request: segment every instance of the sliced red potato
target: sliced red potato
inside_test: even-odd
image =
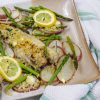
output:
[[[79,46],[73,43],[75,51],[77,58],[78,61],[80,61],[82,57],[82,52]],[[72,51],[68,43],[64,42],[63,43],[63,47],[65,51],[66,54],[68,54],[68,53],[72,55],[73,55]]]
[[[8,19],[5,13],[1,7],[0,9],[0,23],[7,23]],[[6,7],[7,10],[10,14],[11,12],[11,10],[10,9]]]
[[[45,82],[48,82],[54,73],[55,71],[55,67],[53,65],[49,65],[43,69],[40,74],[41,79]]]
[[[8,8],[6,9],[10,12],[8,13],[11,13],[12,18],[14,18],[16,22],[19,22],[22,18],[22,16],[18,10],[12,10],[12,11]],[[9,24],[12,22],[10,21],[9,21],[7,17],[1,7],[0,10],[0,23]]]
[[[57,40],[55,40],[53,41],[49,44],[50,49],[51,48],[52,48],[56,46],[61,47],[62,47],[62,45],[61,41]]]
[[[11,21],[8,21],[8,19],[4,20],[0,20],[0,23],[5,24],[11,24]]]
[[[0,15],[0,21],[6,21],[7,20],[7,16],[4,15]]]
[[[3,19],[0,19],[0,21],[7,21],[8,20],[7,17]]]
[[[22,15],[20,13],[19,16],[16,18],[15,19],[16,22],[20,22],[22,19]]]
[[[65,52],[62,46],[62,42],[58,40],[55,40],[53,41],[49,44],[50,49],[51,47],[52,49],[52,50],[56,52],[56,53],[55,57],[54,54],[52,52],[52,58],[54,55],[54,58],[56,58],[56,60],[54,59],[55,60],[55,64],[58,63],[59,59],[64,55],[65,55]]]
[[[19,17],[20,16],[20,12],[17,10],[12,10],[12,14],[11,15],[13,19],[14,17],[14,19]]]
[[[73,62],[71,58],[69,58],[67,62],[65,64],[62,69],[57,76],[60,81],[64,83],[65,83],[69,80],[71,79],[75,72],[75,68]],[[64,57],[64,55],[60,60],[58,64],[58,68],[59,67]]]
[[[53,50],[57,53],[58,57],[59,60],[59,56],[60,58],[63,54],[64,56],[64,53],[62,48],[62,44],[59,40],[55,40],[51,42],[49,46],[51,49],[52,47],[52,51]]]
[[[60,80],[58,78],[51,84],[55,86],[59,84],[60,82]]]
[[[59,57],[56,51],[52,50],[52,48],[47,48],[48,50],[48,58],[50,63],[55,64],[58,60]]]
[[[48,45],[51,47],[57,46],[57,47],[61,49],[64,55],[66,54],[63,47],[63,42],[59,40],[55,40],[53,41]]]
[[[0,8],[0,23],[6,23],[7,19],[7,17],[4,12],[2,8]]]
[[[13,22],[9,21],[8,17],[7,19],[0,19],[0,23],[7,24],[11,24]],[[16,23],[17,22],[20,22],[22,19],[22,15],[20,14],[19,16],[15,18]]]

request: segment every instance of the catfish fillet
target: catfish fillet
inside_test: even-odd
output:
[[[9,25],[1,24],[0,25],[0,35],[1,39],[2,39],[7,43],[12,46],[13,49],[17,58],[21,59],[22,61],[26,62],[35,68],[38,68],[46,64],[47,62],[47,60],[45,56],[45,45],[39,40],[33,36],[30,35],[25,33],[18,29],[10,26]]]

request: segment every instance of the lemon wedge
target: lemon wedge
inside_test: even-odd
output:
[[[6,56],[2,56],[4,57],[0,57],[0,73],[4,79],[10,82],[12,82],[16,80],[21,74],[22,71],[17,61],[13,58]]]
[[[55,24],[56,22],[56,17],[54,13],[48,10],[40,10],[36,12],[33,16],[34,21],[40,26],[45,27],[49,27]]]

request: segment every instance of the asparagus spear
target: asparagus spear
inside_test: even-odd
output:
[[[11,84],[6,87],[5,90],[6,94],[11,95],[13,95],[8,91],[11,89],[15,86],[21,83],[26,80],[27,76],[27,75],[23,76],[22,76],[18,78],[18,79]]]
[[[68,37],[67,36],[67,41],[71,49],[71,50],[73,53],[74,65],[76,69],[78,68],[78,64],[77,57],[76,55],[74,46],[70,38]]]
[[[12,22],[13,25],[22,30],[28,33],[30,33],[28,31],[24,30],[24,28],[17,23],[11,16],[11,14],[7,11],[6,7],[2,7],[2,8],[6,15]]]
[[[38,73],[35,69],[34,71],[33,69],[28,67],[21,63],[20,62],[20,67],[25,70],[29,72],[38,77],[39,77],[39,71]]]
[[[3,46],[3,44],[0,39],[0,55],[5,56],[5,52]]]
[[[53,76],[51,78],[48,83],[48,85],[51,85],[52,83],[55,79],[61,70],[65,63],[67,63],[68,60],[70,56],[68,55],[67,54],[58,68],[55,72]]]
[[[44,9],[52,11],[57,17],[63,19],[67,21],[73,21],[73,19],[63,16],[49,9],[42,6],[36,7],[32,7],[34,6],[30,7],[31,10],[20,8],[15,6],[15,9],[19,9],[18,10],[27,12],[31,13],[35,13],[36,11]]]
[[[44,9],[52,11],[57,17],[63,19],[67,21],[73,21],[73,19],[66,17],[63,16],[49,9],[42,6],[39,6],[37,10],[40,9],[38,10]],[[33,12],[36,8],[34,7],[30,7],[31,10],[32,8]]]
[[[38,6],[38,7],[31,6],[30,9],[36,11],[41,10],[41,7]]]
[[[55,35],[51,35],[51,36],[44,40],[45,41],[45,45],[48,46],[51,41],[56,40],[61,40],[62,39],[61,36]]]
[[[35,11],[22,8],[14,6],[14,8],[20,11],[26,11],[24,12],[34,13]]]

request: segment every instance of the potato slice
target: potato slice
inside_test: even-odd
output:
[[[67,62],[65,64],[62,69],[57,76],[60,81],[64,83],[65,83],[69,80],[71,79],[75,72],[75,68],[73,62],[71,58],[69,58]],[[58,68],[63,59],[63,57],[62,57],[59,62],[58,64]]]
[[[55,67],[51,65],[52,66],[48,65],[50,66],[46,66],[41,72],[41,76],[40,74],[42,80],[46,82],[48,82],[54,73],[55,71]]]

